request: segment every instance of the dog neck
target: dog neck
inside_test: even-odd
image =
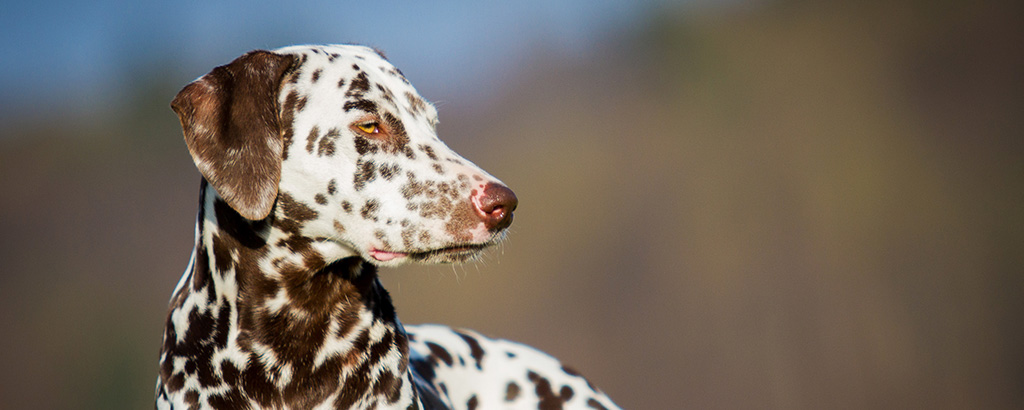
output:
[[[311,239],[301,236],[298,229],[309,214],[285,195],[279,197],[276,211],[263,221],[248,221],[228,206],[204,180],[201,186],[201,204],[197,220],[196,243],[191,262],[173,297],[165,331],[161,365],[161,386],[168,395],[185,391],[185,399],[200,400],[200,395],[187,390],[207,387],[226,392],[219,397],[222,401],[255,404],[262,407],[310,408],[326,401],[340,407],[404,407],[419,401],[408,366],[408,338],[396,316],[390,297],[381,285],[374,266],[357,257],[328,262],[313,248]]]

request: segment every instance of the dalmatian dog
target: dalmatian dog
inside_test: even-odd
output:
[[[501,182],[446,147],[436,136],[437,112],[378,51],[360,46],[299,46],[250,52],[187,85],[171,103],[181,122],[186,145],[202,176],[194,251],[172,297],[164,331],[156,393],[157,409],[367,409],[618,408],[578,373],[544,353],[519,344],[437,325],[402,326],[388,294],[378,279],[378,268],[410,262],[447,263],[468,261],[503,238],[518,202],[514,193]]]

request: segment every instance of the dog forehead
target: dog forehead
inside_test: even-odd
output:
[[[332,62],[347,63],[362,61],[366,61],[389,64],[380,52],[369,47],[357,45],[297,45],[280,48],[272,51],[275,53],[282,54],[290,54],[304,56],[308,58],[315,58],[319,56]]]
[[[382,104],[402,107],[413,120],[423,120],[436,127],[438,115],[436,108],[420,96],[413,86],[396,67],[389,62],[380,51],[369,47],[354,45],[306,45],[302,46],[292,46],[274,50],[275,53],[296,55],[300,58],[296,70],[300,73],[292,79],[293,85],[302,90],[327,87],[342,91],[342,95],[346,100],[359,99],[373,95],[375,100]]]
[[[275,50],[276,53],[297,55],[299,59],[298,69],[303,72],[314,74],[309,76],[301,76],[303,81],[325,83],[332,80],[340,86],[339,79],[346,82],[357,81],[364,81],[365,90],[359,90],[364,93],[389,92],[396,95],[404,95],[408,93],[419,96],[415,89],[399,70],[380,54],[380,52],[369,47],[344,45],[340,46],[294,46]]]

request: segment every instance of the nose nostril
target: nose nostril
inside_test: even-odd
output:
[[[484,188],[478,203],[476,203],[477,210],[488,230],[499,230],[507,227],[512,223],[513,212],[518,205],[518,201],[513,191],[501,184],[489,183]]]
[[[489,212],[485,211],[488,215],[494,219],[498,219],[499,220],[504,218],[506,213],[506,208],[500,205],[495,207],[491,210]]]

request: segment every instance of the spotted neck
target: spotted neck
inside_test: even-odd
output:
[[[197,223],[196,246],[188,268],[173,296],[165,330],[161,364],[161,383],[167,395],[185,391],[185,399],[205,399],[189,389],[225,387],[227,392],[213,399],[229,402],[254,403],[262,407],[309,408],[327,402],[339,408],[406,407],[419,402],[408,367],[408,339],[396,315],[389,296],[381,285],[374,266],[356,257],[328,263],[312,248],[310,239],[299,235],[298,228],[306,216],[283,194],[278,200],[278,210],[264,221],[251,222],[234,212],[205,182],[201,186],[201,203]]]

